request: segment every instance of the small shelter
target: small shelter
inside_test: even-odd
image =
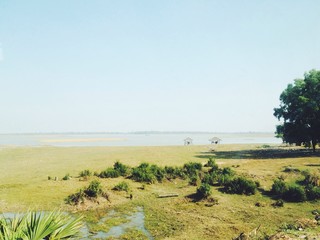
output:
[[[190,138],[190,137],[186,137],[188,138],[184,139],[184,145],[191,145],[193,143],[193,139]]]
[[[222,140],[221,139],[217,137],[214,137],[208,140],[212,143],[210,144],[219,144]]]

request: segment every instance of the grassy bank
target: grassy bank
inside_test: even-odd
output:
[[[84,214],[93,227],[95,222],[109,210],[114,209],[124,213],[130,211],[136,206],[143,206],[146,214],[146,227],[156,239],[229,239],[242,232],[248,232],[261,225],[260,233],[272,234],[283,224],[294,224],[302,219],[312,219],[311,211],[319,207],[319,202],[285,203],[283,208],[275,208],[270,205],[275,201],[266,194],[270,189],[274,179],[281,177],[293,182],[301,176],[295,171],[285,172],[286,168],[302,170],[308,169],[312,171],[319,169],[319,156],[310,154],[305,151],[254,145],[220,145],[213,152],[206,146],[137,147],[82,147],[60,148],[55,147],[19,148],[0,148],[0,209],[4,212],[12,212],[23,211],[27,209],[50,210],[59,208],[63,210],[76,211]],[[79,172],[85,169],[99,172],[111,166],[117,161],[133,167],[143,162],[147,162],[161,166],[180,166],[191,161],[205,164],[209,157],[214,157],[220,167],[230,167],[239,174],[260,182],[260,190],[257,194],[250,196],[225,194],[216,187],[212,188],[212,196],[218,200],[218,204],[212,206],[202,201],[194,201],[190,196],[196,192],[196,186],[190,186],[187,181],[178,179],[144,186],[141,190],[142,184],[121,177],[113,179],[100,179],[105,190],[109,193],[111,202],[74,207],[64,203],[64,199],[70,194],[87,185],[89,181],[83,181],[79,177]],[[116,192],[111,190],[115,185],[125,180],[130,186],[130,193],[134,196],[131,201],[126,192]],[[173,198],[156,198],[156,195],[171,192],[179,193],[179,197]],[[73,177],[67,181],[60,180],[68,173]],[[58,181],[48,180],[48,176],[57,177]],[[260,203],[261,207],[257,207],[256,203]],[[92,176],[89,180],[97,178]],[[317,228],[309,231],[320,230]]]

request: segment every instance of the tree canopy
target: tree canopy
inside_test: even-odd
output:
[[[279,137],[282,137],[283,141],[291,144],[294,143],[298,145],[312,146],[314,152],[316,147],[316,146],[320,141],[320,71],[312,70],[304,74],[304,79],[296,79],[293,84],[288,84],[287,88],[280,94],[280,107],[274,109],[274,116],[280,120],[283,119],[283,124],[277,126],[276,132]]]

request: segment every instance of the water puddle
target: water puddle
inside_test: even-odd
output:
[[[89,239],[104,239],[112,237],[116,238],[122,235],[131,230],[137,230],[141,232],[150,240],[154,239],[150,233],[145,227],[145,217],[144,212],[142,207],[137,207],[136,211],[129,213],[131,214],[124,215],[126,221],[116,226],[111,227],[108,232],[100,231],[95,233],[91,233],[87,224],[81,229],[82,240]],[[112,209],[107,215],[101,219],[97,224],[100,225],[115,216],[116,212]],[[0,214],[0,215],[6,218],[13,218],[22,214],[17,214],[8,212]]]
[[[107,232],[100,231],[95,234],[87,237],[89,237],[92,239],[103,239],[111,237],[119,237],[124,234],[130,230],[137,230],[143,233],[149,240],[153,240],[153,238],[149,231],[145,228],[144,221],[145,215],[142,207],[137,207],[135,212],[133,212],[130,214],[126,216],[126,222],[110,228],[111,229]],[[101,224],[111,217],[115,214],[115,211],[111,211],[108,215],[100,220],[98,224]]]

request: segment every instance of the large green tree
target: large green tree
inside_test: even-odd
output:
[[[316,147],[316,146],[320,141],[320,71],[312,70],[304,74],[304,79],[296,79],[293,84],[289,84],[285,90],[280,94],[280,107],[274,109],[274,116],[280,120],[283,119],[283,124],[277,126],[277,133],[279,137],[282,137],[283,141],[291,144],[293,143],[300,145],[312,146],[314,152]]]

